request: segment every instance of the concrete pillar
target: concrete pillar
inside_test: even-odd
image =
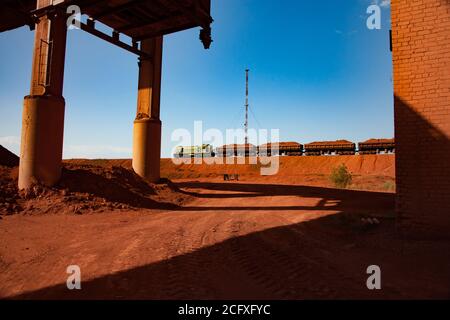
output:
[[[142,41],[142,49],[150,55],[152,59],[147,59],[141,58],[139,65],[139,85],[137,107],[137,116],[134,122],[133,139],[133,169],[137,174],[151,182],[157,182],[160,178],[161,136],[160,105],[161,81],[162,57],[163,37],[150,39]]]
[[[37,183],[49,186],[56,184],[60,178],[62,157],[65,103],[62,93],[63,89],[64,67],[67,29],[65,13],[57,11],[39,18],[36,25],[30,95],[25,97],[24,101],[19,174],[19,189],[26,189]],[[37,0],[37,9],[46,4],[47,0]]]

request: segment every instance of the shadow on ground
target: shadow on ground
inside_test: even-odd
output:
[[[439,254],[430,259],[424,259],[416,252],[404,253],[401,240],[397,238],[393,220],[382,220],[382,224],[374,229],[361,228],[359,216],[349,209],[353,201],[360,201],[359,197],[363,196],[365,203],[360,209],[380,208],[380,201],[388,201],[393,210],[393,194],[331,190],[323,190],[328,198],[342,200],[340,213],[305,222],[270,229],[245,235],[237,235],[222,242],[159,262],[84,281],[80,291],[68,291],[65,283],[12,297],[12,299],[369,299],[402,298],[448,298],[450,294],[447,284],[449,279],[449,261]],[[366,267],[373,264],[379,265],[383,271],[383,289],[379,291],[369,291],[366,286]],[[278,194],[318,195],[319,189],[306,187],[279,187]],[[206,184],[204,188],[253,190],[251,185],[228,185]],[[257,186],[263,191],[271,186]],[[410,282],[412,275],[416,281]],[[424,270],[430,271],[425,275]]]
[[[274,206],[264,205],[264,199],[261,200],[262,206],[246,206],[245,202],[238,206],[228,206],[224,207],[214,206],[206,207],[208,206],[184,206],[178,210],[195,211],[223,210],[227,211],[246,210],[255,211],[272,210],[276,211],[283,210],[304,210],[319,211],[328,210],[332,211],[353,212],[356,210],[360,214],[363,207],[365,213],[375,213],[383,208],[385,213],[393,215],[394,211],[394,194],[388,193],[349,190],[318,187],[268,184],[226,183],[188,182],[176,183],[176,185],[180,191],[188,195],[200,198],[213,199],[252,198],[262,197],[289,196],[305,198],[316,198],[321,199],[315,206]],[[367,206],[367,203],[373,202],[376,197],[376,207]]]

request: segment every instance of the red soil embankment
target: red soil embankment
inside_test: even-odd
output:
[[[279,170],[276,176],[291,177],[297,175],[327,175],[331,174],[332,170],[342,164],[346,165],[352,175],[366,175],[395,177],[395,155],[362,155],[360,156],[325,156],[279,157]],[[261,164],[248,164],[248,159],[246,164],[234,164],[230,165],[224,164],[216,164],[212,165],[204,164],[195,164],[193,159],[192,164],[184,163],[180,165],[175,165],[171,159],[162,159],[161,166],[162,175],[169,178],[193,178],[212,177],[229,173],[234,173],[249,177],[260,176]],[[127,166],[128,162],[123,160],[114,160]]]
[[[188,180],[192,179],[209,180],[222,180],[224,174],[238,174],[241,181],[249,181],[288,184],[299,184],[315,186],[332,187],[329,177],[333,169],[342,164],[346,165],[353,178],[352,189],[356,189],[376,191],[395,191],[395,155],[348,155],[344,156],[311,156],[289,157],[279,157],[279,172],[273,176],[261,176],[261,164],[249,164],[249,158],[245,159],[247,164],[236,164],[238,158],[232,158],[235,164],[197,164],[194,159],[174,160],[184,162],[180,164],[175,164],[173,159],[161,159],[161,177],[173,180]],[[73,159],[66,162],[79,165],[90,164],[101,166],[120,166],[131,169],[131,159],[95,160]]]
[[[210,165],[206,164],[187,164],[175,165],[171,159],[163,159],[161,163],[161,170],[162,176],[173,180],[182,179],[201,179],[199,180],[209,179],[218,180],[223,179],[223,174],[238,174],[241,181],[251,181],[267,183],[294,184],[328,187],[334,187],[329,178],[333,169],[343,164],[346,165],[349,171],[353,176],[353,182],[350,188],[355,189],[378,191],[387,191],[391,192],[395,191],[395,155],[360,155],[358,156],[323,156],[279,157],[279,169],[277,174],[272,176],[261,176],[261,164],[248,164],[248,159],[246,164],[239,165],[235,164],[231,165],[221,164]]]
[[[277,176],[308,175],[312,174],[325,175],[331,174],[332,169],[344,163],[353,175],[367,175],[395,177],[395,155],[350,155],[348,156],[321,156],[279,157],[280,163],[280,169]],[[184,164],[176,165],[172,159],[161,159],[161,168],[162,176],[168,178],[210,177],[230,173],[235,173],[245,176],[253,176],[260,175],[260,164],[248,164],[248,159],[246,164],[219,164],[209,165],[205,163],[201,164],[194,163],[194,160],[186,159]],[[96,160],[78,159],[67,160],[68,163],[79,164],[86,164],[102,166],[121,166],[127,168],[131,168],[131,159],[115,159],[111,160],[101,159]]]

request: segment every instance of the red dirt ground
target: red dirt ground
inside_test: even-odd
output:
[[[394,227],[394,193],[354,190],[341,190],[311,185],[330,184],[326,177],[334,166],[344,162],[354,174],[374,188],[386,178],[393,179],[393,156],[320,157],[282,158],[280,175],[273,177],[257,177],[254,169],[196,166],[175,167],[167,159],[162,162],[163,176],[181,179],[159,184],[148,184],[134,174],[125,160],[99,161],[79,160],[66,162],[61,185],[52,189],[38,187],[32,193],[16,195],[17,168],[0,167],[1,195],[0,202],[8,206],[0,209],[0,298],[19,299],[101,299],[252,299],[443,298],[450,298],[450,242],[404,240]],[[70,291],[65,287],[67,266],[76,264],[82,268],[82,291]],[[366,268],[370,265],[380,265],[382,272],[382,291],[369,291],[366,287]],[[219,178],[228,169],[242,174],[240,182],[225,182]],[[368,224],[362,218],[376,217],[381,224]],[[303,185],[307,178],[311,180],[309,185]],[[372,182],[373,177],[379,177],[380,181]],[[324,180],[318,182],[316,175]]]

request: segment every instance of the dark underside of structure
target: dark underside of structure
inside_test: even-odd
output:
[[[83,23],[83,29],[91,33],[96,31],[93,22],[98,21],[110,27],[115,33],[110,37],[117,40],[119,33],[130,37],[136,42],[146,39],[164,35],[195,27],[202,27],[201,38],[206,48],[210,46],[210,25],[213,21],[210,15],[210,0],[52,0],[42,1],[49,5],[37,9],[37,0],[7,0],[2,2],[0,13],[0,32],[14,29],[26,25],[34,28],[35,21],[40,15],[45,14],[50,10],[61,8],[65,9],[71,5],[77,5],[81,10],[81,14],[89,17],[86,23]]]

